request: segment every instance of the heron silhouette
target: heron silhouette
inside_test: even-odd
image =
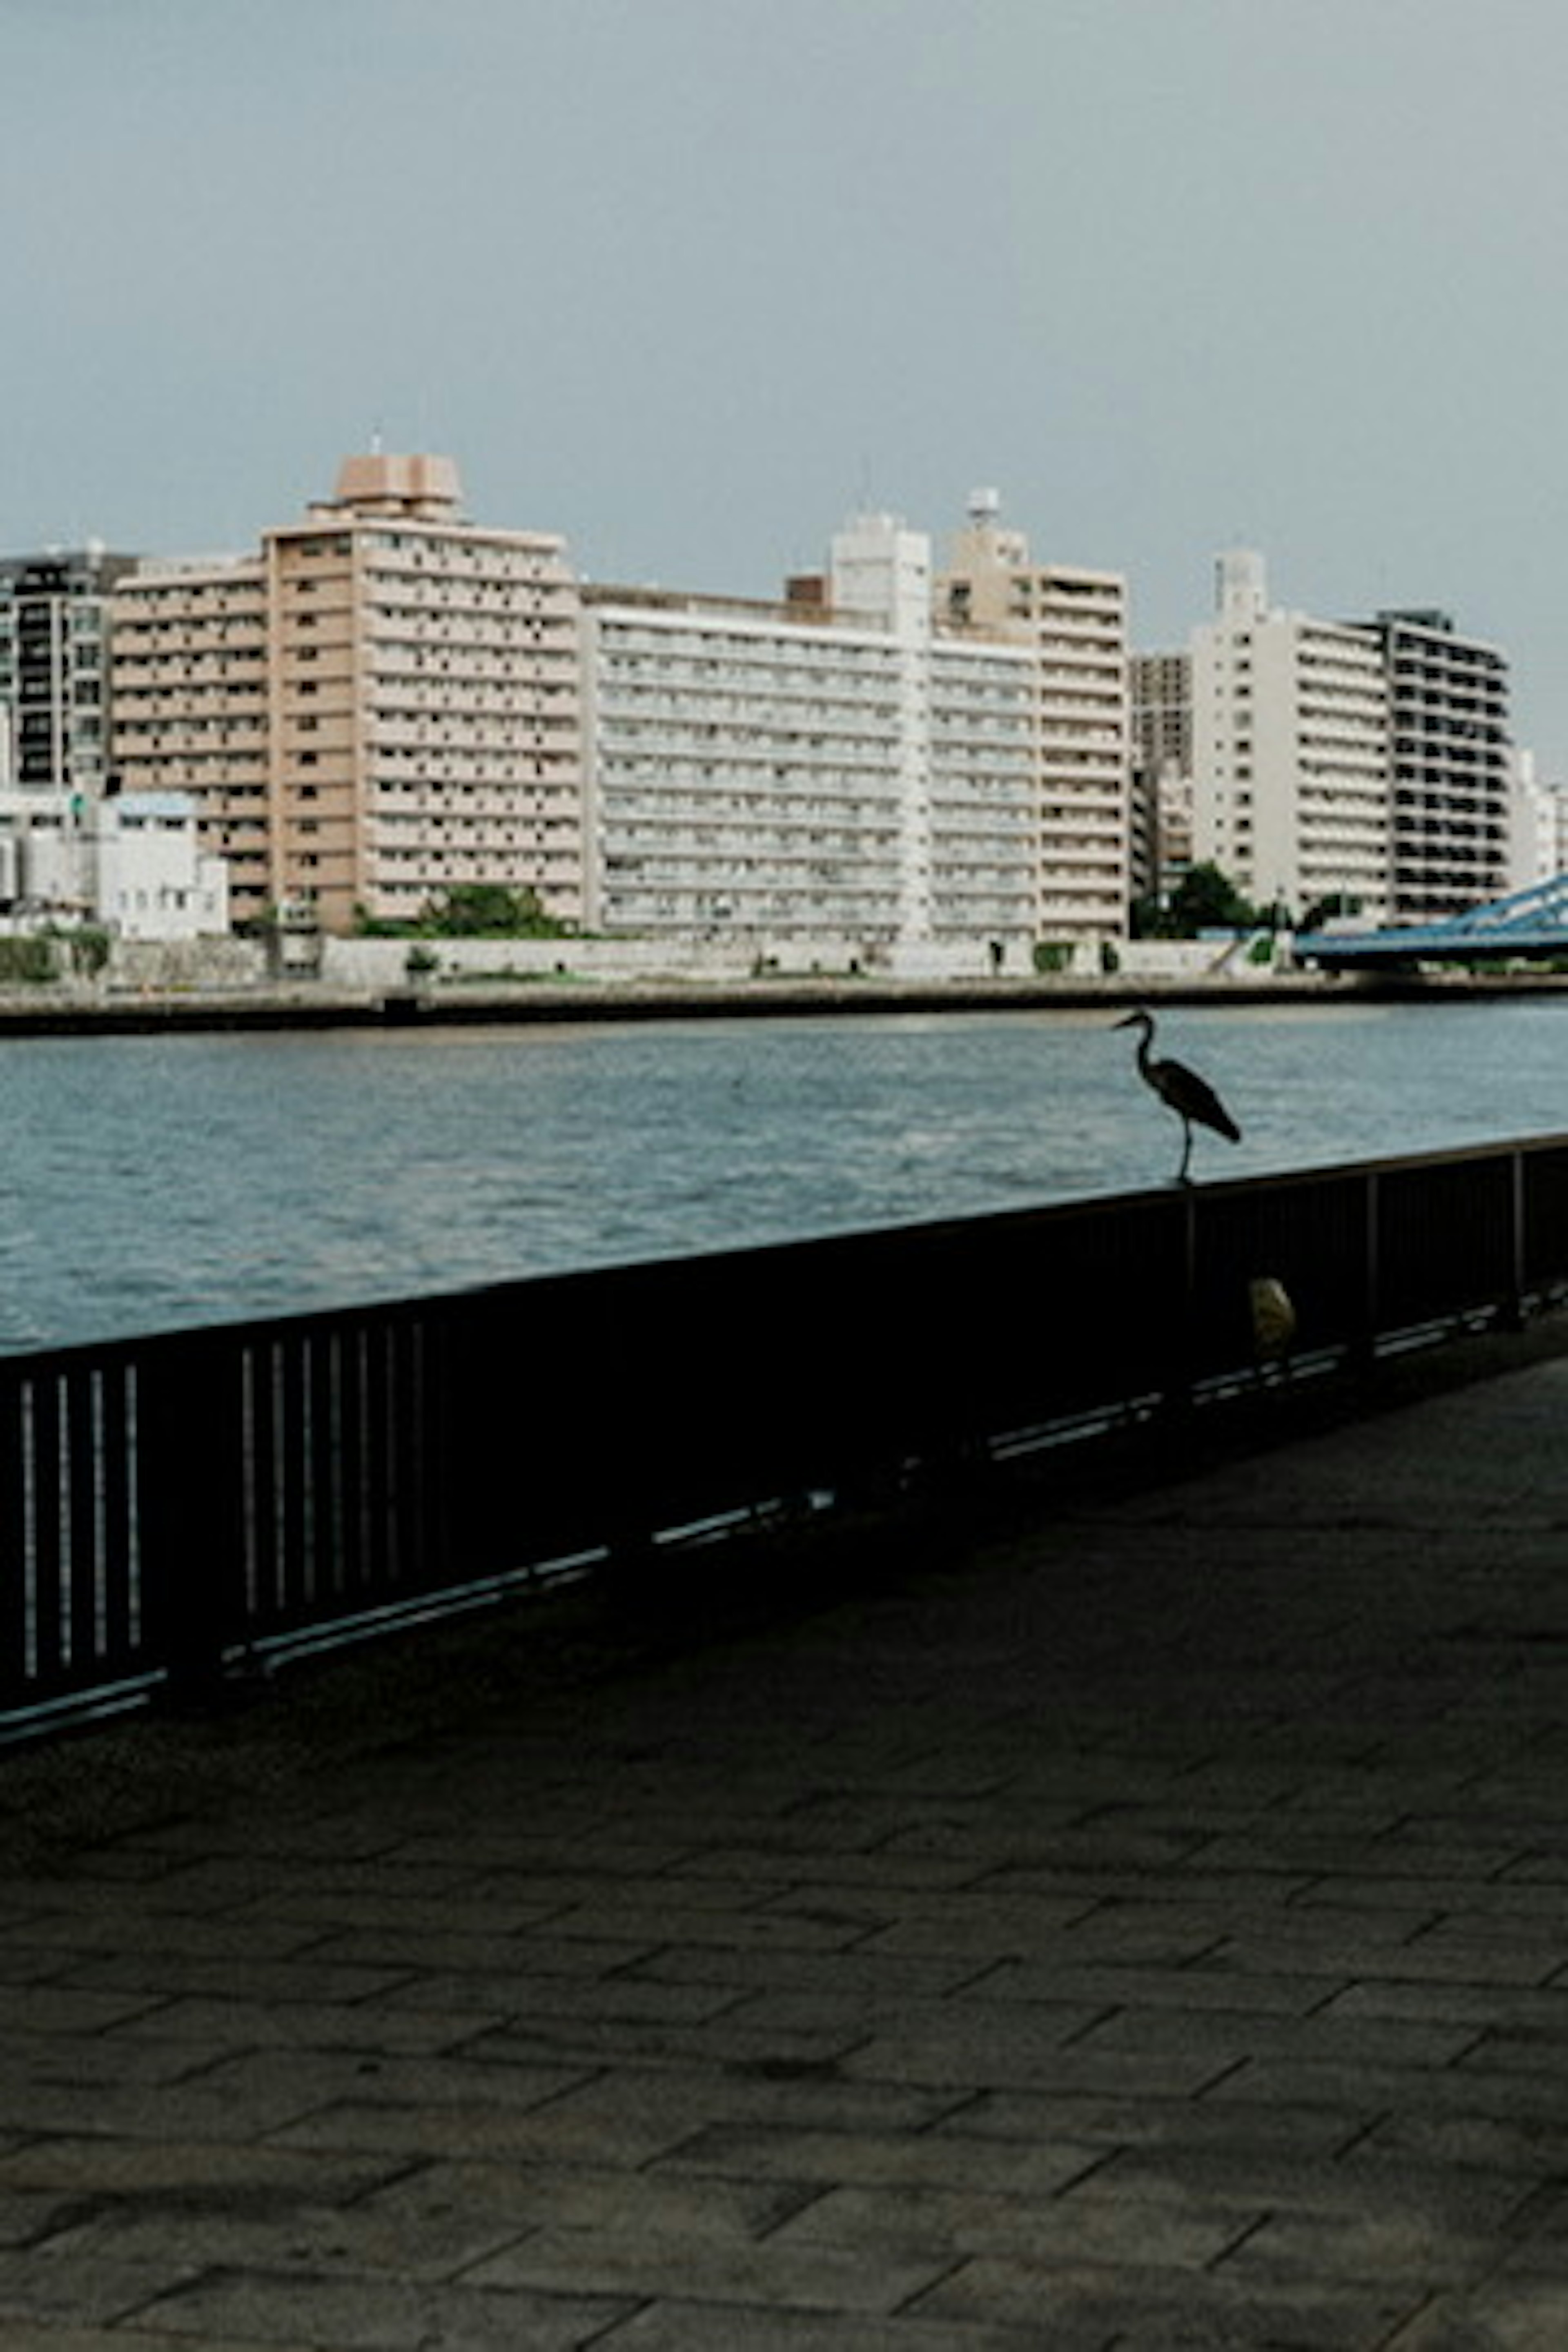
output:
[[[1194,1123],[1207,1127],[1234,1143],[1241,1139],[1240,1129],[1206,1080],[1181,1062],[1154,1055],[1151,1050],[1156,1026],[1152,1014],[1140,1008],[1115,1024],[1117,1027],[1138,1027],[1141,1033],[1137,1047],[1137,1066],[1143,1081],[1183,1120],[1184,1147],[1175,1181],[1187,1183]]]

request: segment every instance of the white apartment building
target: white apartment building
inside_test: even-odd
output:
[[[127,790],[187,790],[199,799],[204,843],[230,859],[237,918],[288,903],[312,907],[325,929],[348,931],[359,915],[409,919],[447,888],[474,881],[534,888],[548,912],[580,919],[585,894],[578,600],[561,540],[550,534],[479,528],[462,518],[458,471],[449,458],[376,454],[345,461],[332,499],[311,506],[303,520],[265,532],[259,555],[219,565],[153,565],[121,583],[113,603],[113,760]]]
[[[1568,784],[1540,778],[1532,751],[1521,749],[1515,752],[1511,765],[1510,815],[1510,855],[1508,889],[1520,890],[1549,882],[1568,871]]]
[[[1390,786],[1390,688],[1378,635],[1370,628],[1321,622],[1268,606],[1262,557],[1241,551],[1220,558],[1218,614],[1191,636],[1191,717],[1194,789],[1193,851],[1195,861],[1215,863],[1258,906],[1282,904],[1298,916],[1317,904],[1342,898],[1374,923],[1389,919],[1393,887],[1393,830]]]
[[[1025,533],[1002,526],[998,494],[986,488],[972,494],[966,526],[953,540],[948,564],[937,583],[937,612],[950,627],[978,626],[1031,649],[1036,660],[1034,719],[1036,866],[1034,927],[1037,937],[1058,941],[1111,940],[1124,935],[1130,886],[1130,761],[1126,583],[1120,573],[1033,562]]]
[[[1033,934],[1031,656],[1025,648],[932,626],[930,541],[881,515],[858,517],[835,537],[829,571],[777,604],[599,586],[584,590],[597,888],[589,914],[595,928],[695,938],[820,939],[854,943],[868,954],[957,940],[1026,943]]]

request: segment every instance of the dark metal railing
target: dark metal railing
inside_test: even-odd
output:
[[[244,1652],[318,1641],[572,1566],[618,1557],[655,1574],[658,1542],[788,1503],[821,1508],[957,1461],[995,1456],[1232,1392],[1259,1377],[1250,1286],[1262,1276],[1282,1284],[1296,1311],[1291,1366],[1327,1370],[1479,1321],[1519,1318],[1568,1287],[1568,1136],[632,1265],[397,1303],[0,1360],[0,1734],[77,1708],[206,1682]]]

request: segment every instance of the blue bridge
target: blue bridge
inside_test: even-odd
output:
[[[1361,933],[1316,931],[1297,934],[1295,955],[1328,969],[1374,970],[1420,963],[1568,957],[1568,872],[1440,921]]]

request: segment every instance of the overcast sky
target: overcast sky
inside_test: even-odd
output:
[[[0,551],[95,538],[150,553],[241,549],[331,488],[341,456],[372,443],[453,454],[478,520],[561,530],[587,575],[761,595],[820,557],[845,512],[875,504],[942,536],[976,485],[994,485],[1038,557],[1124,571],[1140,647],[1178,644],[1210,610],[1213,555],[1228,545],[1262,549],[1275,601],[1331,617],[1434,604],[1512,656],[1517,731],[1551,775],[1568,775],[1568,547],[1563,373],[1568,319],[1568,10],[1560,0],[0,0]]]

